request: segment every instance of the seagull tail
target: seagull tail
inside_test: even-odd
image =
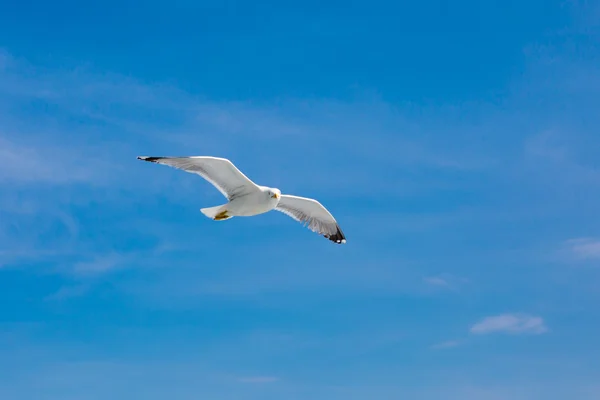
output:
[[[227,213],[226,205],[227,204],[208,208],[202,208],[200,211],[206,216],[214,220],[224,220],[232,218],[232,216]]]

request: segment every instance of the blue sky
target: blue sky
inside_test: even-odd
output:
[[[597,399],[600,395],[600,311],[599,127],[600,121],[600,3],[533,0],[525,3],[423,1],[419,2],[304,2],[295,6],[274,3],[173,1],[80,3],[69,1],[0,4],[0,274],[0,399],[198,399],[382,399],[403,398],[463,400]],[[254,181],[293,194],[318,198],[337,218],[349,241],[338,247],[280,213],[214,223],[198,210],[224,202],[217,190],[197,176],[135,160],[136,155],[210,155],[228,157]]]

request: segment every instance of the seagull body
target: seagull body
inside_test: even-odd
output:
[[[220,217],[214,219],[221,220],[228,219],[235,216],[253,216],[265,213],[276,208],[281,197],[281,193],[277,189],[259,186],[258,190],[236,196],[225,205],[215,207],[200,209],[206,216],[213,218],[213,210],[225,213]],[[220,207],[224,207],[223,211]]]
[[[226,204],[199,210],[206,216],[217,221],[225,220],[235,217],[245,217],[258,215],[274,210],[279,211],[308,226],[311,230],[320,234],[338,244],[346,243],[346,239],[336,221],[329,211],[316,200],[302,197],[287,195],[282,195],[280,189],[257,185],[239,171],[231,161],[221,158],[204,156],[182,157],[156,157],[138,156],[140,160],[166,165],[192,173],[198,174],[215,186],[229,200]]]

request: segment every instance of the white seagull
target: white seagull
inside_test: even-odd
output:
[[[199,175],[215,186],[229,200],[226,204],[199,210],[206,216],[217,221],[226,220],[236,216],[253,216],[268,212],[274,209],[283,213],[302,223],[313,231],[338,244],[346,243],[346,238],[334,218],[328,210],[316,200],[307,198],[288,195],[282,195],[279,189],[256,185],[240,171],[228,159],[205,156],[179,157],[159,157],[137,156],[141,160],[166,165]]]

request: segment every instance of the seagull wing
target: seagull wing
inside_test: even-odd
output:
[[[346,243],[346,238],[334,218],[328,210],[316,200],[307,198],[288,195],[281,195],[280,201],[275,209],[285,214],[302,223],[313,231],[318,233],[338,244]]]
[[[237,197],[259,190],[258,186],[237,169],[233,163],[227,159],[207,156],[179,157],[155,157],[139,156],[138,159],[145,161],[166,165],[192,173],[196,173],[212,184],[230,201]]]

